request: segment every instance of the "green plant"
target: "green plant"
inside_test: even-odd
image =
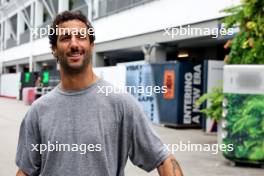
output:
[[[263,162],[264,158],[264,104],[263,102],[264,96],[261,95],[225,93],[225,103],[224,112],[225,116],[223,120],[224,125],[223,130],[227,132],[225,137],[223,139],[223,143],[227,145],[232,144],[234,148],[232,151],[224,151],[224,156],[232,160],[237,160],[242,161],[242,160],[254,162]],[[231,48],[227,57],[226,55],[225,62],[228,64],[264,64],[264,0],[243,0],[240,5],[223,10],[230,15],[224,19],[225,27],[228,28],[236,26],[239,26],[239,31],[232,40],[230,40],[226,43],[225,48]],[[219,107],[222,112],[222,103],[219,103]],[[222,92],[218,97],[224,97]],[[210,106],[207,110],[213,110]],[[218,117],[221,118],[222,114]]]
[[[214,120],[218,121],[221,119],[222,113],[222,104],[224,96],[223,94],[223,90],[222,86],[218,86],[220,87],[214,87],[212,90],[212,92],[202,95],[196,102],[195,104],[196,106],[200,106],[205,102],[208,100],[210,105],[208,106],[210,107],[201,110],[202,114],[203,113],[208,117]]]
[[[232,40],[230,40],[226,43],[225,48],[230,47],[230,51],[228,55],[225,59],[226,64],[264,64],[264,9],[264,0],[242,0],[241,4],[236,6],[225,9],[222,11],[228,14],[228,16],[224,18],[223,22],[224,22],[226,28],[237,26],[239,27],[239,31]],[[208,100],[211,105],[207,108],[200,111],[204,113],[209,117],[217,121],[221,120],[222,110],[222,102],[224,97],[222,87],[217,87],[212,90],[212,92],[204,95],[199,99],[197,100],[196,105],[199,106]]]
[[[226,115],[225,119],[228,123],[226,129],[229,133],[226,138],[223,139],[223,143],[227,145],[232,143],[234,147],[234,151],[225,151],[224,153],[226,157],[231,158],[235,158],[243,160],[244,159],[248,159],[254,161],[259,161],[264,160],[264,114],[264,105],[263,98],[264,100],[264,95],[237,94],[225,94],[225,98],[227,103],[226,107]]]
[[[223,21],[226,27],[229,28],[235,26],[239,26],[239,31],[232,40],[227,42],[225,48],[231,47],[230,52],[227,57],[226,55],[225,62],[228,64],[264,64],[264,9],[264,0],[242,0],[241,4],[237,6],[226,9],[222,11],[225,12],[229,15]]]

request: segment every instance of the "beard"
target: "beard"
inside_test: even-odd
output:
[[[89,54],[85,53],[83,57],[83,60],[81,65],[77,67],[74,67],[69,64],[67,60],[67,57],[58,57],[57,61],[59,62],[60,66],[63,70],[63,72],[67,75],[77,75],[81,73],[85,72],[88,66],[91,62],[92,58],[92,53],[91,55],[89,51]]]

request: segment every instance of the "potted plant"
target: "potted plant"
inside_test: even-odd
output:
[[[229,152],[224,152],[224,156],[234,162],[246,162],[263,164],[264,160],[264,99],[263,93],[255,92],[250,89],[242,92],[238,89],[232,92],[224,92],[224,111],[223,116],[226,122],[225,127],[227,134],[224,134],[223,143],[228,144],[232,143],[234,146],[234,150]],[[246,86],[253,86],[262,80],[254,81],[258,77],[256,76],[263,77],[259,74],[264,68],[259,65],[264,64],[264,4],[264,0],[243,0],[239,6],[238,6],[223,10],[231,15],[224,19],[227,28],[237,25],[239,27],[239,31],[237,35],[225,45],[225,48],[230,48],[230,52],[225,58],[225,64],[236,64],[235,67],[225,66],[224,72],[232,69],[232,71],[224,74],[232,74],[235,68],[242,70],[248,69],[239,79],[234,78],[238,82],[243,82],[243,78]],[[249,75],[255,72],[255,76]],[[227,75],[226,78],[231,77],[231,75]],[[225,80],[227,85],[228,80]],[[246,77],[251,79],[244,78]],[[239,83],[237,84],[244,85]]]
[[[242,86],[248,86],[252,88],[256,84],[262,80],[261,69],[264,70],[260,65],[264,63],[264,0],[243,0],[240,5],[223,10],[230,15],[224,19],[225,27],[228,28],[235,26],[239,26],[239,32],[235,35],[233,39],[228,41],[224,47],[231,50],[224,60],[226,64],[224,67],[224,88],[236,84],[237,88],[233,88],[232,92],[226,90],[221,87],[216,88],[210,93],[204,95],[197,101],[197,105],[202,104],[206,99],[212,104],[207,109],[202,110],[207,116],[218,121],[222,121],[222,126],[224,128],[217,133],[222,137],[217,141],[220,142],[223,136],[223,143],[227,145],[232,144],[234,148],[230,151],[223,152],[224,156],[234,162],[245,162],[263,164],[264,160],[264,92],[262,94],[253,94],[256,92],[249,92],[254,89],[249,88],[242,91],[237,87]],[[238,70],[242,71],[244,75],[237,76],[241,73],[236,71]],[[254,81],[257,75],[259,76],[260,80]]]
[[[223,136],[223,144],[233,144],[234,150],[225,152],[223,152],[224,156],[234,162],[245,162],[263,164],[264,160],[264,92],[259,91],[258,93],[250,92],[250,88],[246,91],[242,91],[238,88],[234,89],[233,92],[227,91],[221,86],[216,88],[210,93],[204,95],[197,101],[196,105],[200,105],[207,100],[212,104],[207,108],[202,110],[207,116],[219,122],[223,121],[220,130],[217,135],[222,137],[217,141],[220,142]],[[229,53],[225,58],[224,75],[224,88],[232,83],[225,79],[230,78],[236,69],[245,73],[239,77],[239,72],[233,75],[232,79],[234,84],[238,87],[242,85],[254,87],[254,84],[258,84],[262,79],[261,70],[264,70],[260,64],[264,64],[264,0],[243,0],[240,5],[223,10],[230,15],[224,18],[225,28],[237,26],[239,27],[239,31],[234,37],[226,43],[224,47],[230,49]],[[259,73],[259,80],[254,80]]]
[[[205,117],[210,118],[216,122],[217,122],[217,130],[218,134],[217,141],[218,139],[218,144],[221,144],[221,135],[222,131],[221,127],[222,109],[222,105],[224,97],[223,91],[223,87],[221,86],[216,87],[212,88],[212,91],[203,95],[196,101],[195,105],[199,107],[200,106],[207,101],[208,101],[208,107],[203,109],[201,109],[201,112],[205,114]]]

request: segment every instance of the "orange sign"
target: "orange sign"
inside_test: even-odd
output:
[[[167,87],[166,91],[163,95],[164,99],[173,99],[174,97],[175,80],[175,74],[174,70],[165,70],[164,75],[164,81],[163,85]]]

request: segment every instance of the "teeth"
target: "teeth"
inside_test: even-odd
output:
[[[80,56],[82,54],[78,53],[75,53],[73,54],[70,55],[74,57],[76,56]]]

